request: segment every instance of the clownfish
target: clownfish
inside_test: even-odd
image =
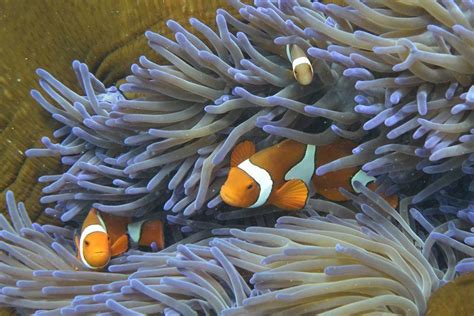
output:
[[[373,177],[369,177],[365,172],[354,167],[333,172],[320,176],[315,175],[316,167],[345,156],[350,155],[355,144],[347,140],[340,140],[332,145],[320,146],[308,145],[291,140],[285,140],[275,145],[264,149],[256,153],[255,145],[250,141],[244,141],[236,146],[231,155],[231,166],[227,178],[220,191],[220,196],[225,203],[231,206],[245,208],[255,208],[269,203],[284,210],[299,210],[305,206],[310,193],[310,187],[312,183],[315,192],[332,201],[344,201],[348,199],[338,191],[340,186],[354,193],[354,182],[358,181],[372,189],[375,185]],[[398,204],[398,199],[395,195],[389,202]]]
[[[311,63],[307,57],[303,49],[296,45],[287,45],[286,48],[287,56],[289,60],[292,64],[293,74],[298,83],[302,85],[308,85],[312,82],[313,76],[313,68]]]
[[[164,232],[162,220],[144,220],[137,222],[132,222],[131,218],[102,213],[93,208],[89,212],[83,223],[80,233],[75,233],[75,242],[77,254],[77,258],[88,268],[94,270],[99,270],[105,268],[108,264],[111,258],[122,254],[128,250],[130,244],[147,247],[154,241],[159,249],[164,249]]]

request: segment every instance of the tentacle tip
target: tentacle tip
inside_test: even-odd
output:
[[[146,38],[150,40],[150,37],[154,36],[156,33],[150,30],[146,30],[144,34]]]
[[[30,91],[30,95],[34,98],[36,99],[37,97],[41,96],[41,94],[38,90],[34,89],[31,89]]]
[[[225,16],[224,18],[223,14],[218,14],[220,13],[216,14],[216,22],[219,24],[227,22],[225,20]]]
[[[48,75],[48,73],[45,69],[41,68],[37,68],[35,71],[35,72],[38,76],[42,77],[46,75]]]
[[[274,131],[275,133],[275,127],[271,125],[264,125],[262,129],[267,133],[272,134]]]
[[[412,199],[412,203],[415,204],[417,204],[421,202],[427,198],[423,196],[422,196],[418,194]]]
[[[26,157],[27,157],[29,158],[34,157],[34,149],[27,149],[24,153]]]
[[[168,19],[166,22],[166,25],[170,28],[174,26],[179,26],[179,23],[172,19]]]
[[[315,172],[315,173],[317,176],[321,176],[325,175],[328,171],[326,167],[325,169],[325,166],[321,166],[317,168]]]

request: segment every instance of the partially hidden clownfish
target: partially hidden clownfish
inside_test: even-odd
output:
[[[77,257],[87,268],[94,270],[99,270],[105,268],[108,264],[111,258],[122,254],[128,250],[130,245],[149,247],[154,241],[159,249],[164,249],[164,237],[163,222],[160,220],[145,220],[133,222],[131,218],[102,213],[93,208],[89,212],[83,223],[80,233],[76,233],[75,238]]]
[[[257,152],[254,144],[250,141],[244,141],[236,146],[231,155],[231,166],[227,178],[220,191],[220,196],[225,203],[234,207],[249,208],[255,208],[267,204],[274,205],[284,210],[298,210],[304,208],[310,193],[310,187],[312,183],[315,192],[332,201],[344,201],[348,199],[338,191],[341,186],[349,191],[355,192],[353,182],[358,181],[372,189],[375,188],[374,178],[370,177],[361,170],[353,167],[333,172],[320,176],[315,175],[315,169],[319,166],[350,154],[355,144],[347,140],[340,140],[335,143],[324,146],[307,145],[291,140],[285,140],[277,144]],[[395,208],[398,203],[398,198],[394,195],[385,199]]]
[[[312,82],[313,78],[313,69],[312,65],[310,61],[306,55],[303,49],[298,46],[293,44],[294,45],[287,45],[286,48],[287,56],[292,65],[293,74],[298,83],[302,85],[308,85]]]

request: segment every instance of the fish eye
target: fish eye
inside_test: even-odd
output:
[[[89,246],[89,241],[86,240],[85,243],[86,246]]]
[[[247,189],[252,189],[253,188],[253,184],[249,184],[247,187]]]

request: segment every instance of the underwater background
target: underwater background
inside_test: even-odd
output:
[[[171,241],[214,228],[224,237],[207,243],[205,236],[195,238],[195,245],[171,249],[157,256],[132,250],[128,257],[113,262],[113,273],[76,275],[39,273],[32,276],[53,282],[41,295],[35,292],[42,287],[28,283],[33,293],[24,293],[25,301],[11,299],[23,296],[6,277],[0,300],[3,304],[18,306],[20,312],[29,313],[30,300],[41,302],[35,295],[53,297],[64,284],[84,287],[81,295],[92,291],[97,294],[91,301],[77,299],[69,306],[72,293],[57,307],[46,303],[41,310],[65,306],[69,314],[95,304],[102,311],[131,311],[121,305],[120,290],[140,303],[149,277],[152,290],[161,289],[172,296],[171,286],[212,285],[208,293],[193,293],[179,304],[162,297],[154,298],[166,304],[150,308],[171,314],[182,307],[181,314],[190,308],[211,312],[233,307],[227,311],[230,316],[245,311],[246,303],[264,309],[259,303],[291,302],[275,306],[273,311],[298,313],[297,305],[310,308],[312,298],[303,296],[316,290],[316,284],[355,277],[345,269],[354,268],[354,260],[327,263],[311,277],[302,267],[286,282],[281,271],[290,270],[301,261],[314,266],[320,254],[308,246],[334,248],[333,255],[357,258],[358,269],[354,275],[379,275],[366,267],[383,270],[371,260],[385,251],[354,242],[359,248],[345,247],[352,243],[336,232],[362,237],[371,230],[371,239],[387,244],[386,238],[403,246],[386,263],[395,271],[385,279],[395,279],[408,288],[382,283],[418,308],[412,311],[412,305],[386,293],[363,293],[363,296],[382,296],[403,311],[424,312],[431,292],[460,273],[466,273],[457,284],[449,284],[429,315],[472,315],[473,99],[471,89],[473,31],[471,30],[471,4],[469,1],[351,1],[346,2],[356,10],[346,10],[336,4],[311,4],[310,1],[255,1],[256,8],[244,7],[238,1],[70,1],[64,4],[52,1],[33,5],[28,1],[4,1],[0,18],[0,155],[2,156],[0,205],[6,205],[7,191],[13,191],[17,202],[25,202],[16,211],[10,194],[10,213],[17,233],[30,224],[21,212],[26,209],[32,221],[40,224],[60,224],[59,218],[68,212],[67,219],[80,218],[93,202],[107,210],[107,203],[89,200],[80,206],[62,204],[55,194],[87,193],[92,187],[74,187],[68,182],[63,190],[58,185],[50,191],[42,192],[45,185],[38,177],[65,172],[74,161],[59,160],[58,149],[42,138],[54,139],[53,132],[62,128],[29,94],[32,88],[41,91],[35,69],[44,68],[65,86],[84,96],[70,63],[75,59],[87,65],[73,64],[81,79],[90,71],[107,88],[131,74],[130,66],[144,56],[129,79],[127,98],[142,92],[150,93],[150,82],[155,79],[172,87],[176,82],[166,80],[163,69],[155,66],[169,63],[150,48],[147,42],[168,49],[205,75],[194,74],[184,66],[181,69],[200,91],[192,96],[190,85],[156,93],[177,96],[201,104],[226,126],[216,131],[217,140],[206,138],[192,148],[202,150],[196,160],[172,161],[162,178],[152,180],[163,169],[149,168],[149,176],[128,179],[134,182],[129,186],[161,193],[144,205],[163,206],[168,201],[172,214],[168,221],[182,228],[168,232]],[[286,233],[270,229],[231,232],[224,227],[273,226],[279,216],[291,214],[265,207],[261,213],[236,210],[221,204],[217,196],[199,193],[201,182],[217,190],[226,168],[202,177],[204,159],[214,153],[224,165],[233,143],[220,144],[230,132],[217,133],[230,127],[244,126],[241,134],[232,136],[261,142],[261,147],[284,137],[326,146],[342,136],[362,145],[356,155],[329,166],[329,170],[365,165],[378,178],[383,190],[377,193],[397,193],[402,200],[399,217],[374,195],[362,190],[362,196],[351,196],[352,203],[325,203],[320,198],[310,200],[310,207],[297,214],[298,218],[281,217],[276,225]],[[219,33],[225,46],[210,49],[233,67],[227,78],[220,67],[227,67],[205,54],[198,55],[205,67],[188,56],[200,43],[178,25],[165,22],[172,19],[188,28],[190,16],[215,29],[216,9],[223,8],[236,15],[239,7],[244,20],[250,21],[250,28],[219,11],[221,30],[228,28],[235,36]],[[122,133],[128,138],[127,149],[112,148],[105,142],[89,141],[105,156],[90,164],[109,166],[131,147],[138,156],[158,137],[182,137],[158,128],[146,136],[150,121],[137,115],[133,133]],[[297,86],[291,74],[291,63],[283,64],[282,46],[288,43],[303,46],[317,66],[311,90]],[[52,257],[70,258],[64,253],[73,251],[70,232],[48,227],[30,226],[51,239]],[[195,162],[199,173],[190,173],[191,182],[176,192],[172,202],[166,176]],[[26,158],[27,149],[48,147],[56,157]],[[2,250],[7,253],[15,253],[7,244],[22,245],[22,242],[4,232]],[[122,103],[117,119],[127,113],[141,113],[140,105]],[[174,40],[188,51],[186,54],[153,33],[144,34],[148,29]],[[216,275],[196,273],[199,261],[208,261],[209,271],[220,271]],[[15,261],[2,256],[2,273],[17,277],[22,274],[4,269]],[[44,213],[40,197],[50,194],[50,216]],[[171,264],[176,270],[153,271],[147,268]],[[45,83],[57,87],[47,73],[38,73]],[[104,168],[85,171],[99,174],[118,171]],[[100,85],[91,83],[97,95],[107,95]],[[146,153],[128,166],[154,158]],[[199,212],[209,201],[215,211]],[[269,289],[282,289],[279,297],[269,295]],[[96,180],[98,184],[113,188],[112,181]],[[65,241],[65,249],[54,248],[53,242]],[[160,285],[160,276],[180,276],[177,281],[169,277]],[[120,209],[122,214],[135,212],[133,207]],[[258,47],[263,56],[253,51],[248,42]],[[94,275],[101,285],[93,286],[90,280]],[[319,242],[322,236],[331,236],[332,241]],[[160,69],[156,78],[146,71]],[[116,95],[100,101],[114,103]],[[347,304],[359,300],[355,297],[345,298]],[[389,216],[389,220],[377,216],[377,211]],[[31,155],[45,155],[46,152],[30,151]],[[250,63],[237,63],[250,55]],[[400,275],[400,270],[412,269],[407,275]],[[74,263],[66,259],[64,270]],[[125,275],[139,281],[125,281]],[[141,169],[128,169],[132,175]],[[194,198],[201,207],[193,207]],[[371,259],[361,249],[373,254]],[[87,143],[91,138],[80,136]],[[298,231],[307,230],[304,237]]]

